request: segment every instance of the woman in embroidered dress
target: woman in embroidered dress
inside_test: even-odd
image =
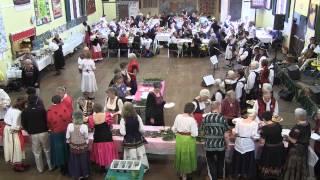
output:
[[[123,106],[123,102],[117,95],[117,90],[114,88],[108,88],[106,91],[107,96],[105,100],[105,105],[104,110],[105,112],[109,112],[113,120],[112,124],[118,124],[119,117],[121,114],[121,113]]]
[[[120,122],[120,132],[124,137],[123,143],[124,151],[123,159],[128,160],[140,160],[145,169],[149,169],[149,165],[144,145],[145,141],[144,137],[143,136],[144,131],[143,126],[144,126],[141,118],[136,112],[134,108],[132,103],[128,102],[127,101],[124,105],[122,112],[122,118]]]
[[[25,107],[26,102],[25,98],[21,97],[18,97],[13,105],[9,108],[4,117],[4,121],[6,125],[5,124],[3,135],[3,141],[4,157],[5,161],[10,163],[13,165],[13,169],[16,171],[20,172],[24,171],[29,167],[22,162],[25,160],[25,144],[21,129],[22,129],[21,122],[21,115],[22,111]]]
[[[94,61],[91,58],[91,56],[90,51],[85,51],[84,54],[84,59],[83,59],[81,64],[79,67],[82,71],[81,90],[84,95],[86,95],[90,97],[94,97],[93,95],[98,89],[94,72],[96,68],[95,65]]]
[[[96,103],[93,107],[93,111],[94,111],[93,115],[89,117],[89,122],[88,120],[89,127],[90,129],[94,129],[93,143],[90,157],[91,161],[95,162],[97,164],[104,170],[105,168],[109,168],[111,164],[114,159],[118,159],[118,152],[116,146],[113,141],[112,136],[111,128],[113,121],[110,113],[107,113],[103,112],[103,108],[102,105]]]
[[[69,145],[70,149],[70,157],[68,162],[69,168],[69,173],[73,178],[78,179],[88,178],[90,173],[90,168],[89,170],[90,165],[89,154],[88,145],[89,141],[88,136],[88,129],[87,125],[83,124],[83,117],[82,112],[78,111],[73,114],[73,122],[68,125],[66,135],[66,140]]]
[[[92,58],[94,61],[98,61],[103,60],[102,52],[101,50],[101,46],[99,42],[99,40],[96,34],[95,34],[91,36],[90,37],[90,38],[92,46],[91,50],[92,54]]]
[[[199,94],[199,96],[195,97],[193,101],[191,102],[193,103],[195,107],[195,112],[194,110],[193,115],[196,120],[198,124],[198,126],[200,126],[202,122],[203,118],[203,116],[202,116],[206,107],[210,101],[210,91],[207,89],[202,89]]]
[[[154,90],[149,93],[147,97],[146,106],[146,125],[159,126],[163,126],[165,125],[164,120],[164,114],[163,109],[165,102],[161,93],[161,84],[160,82],[158,83],[154,83]]]
[[[197,166],[196,140],[195,137],[199,136],[198,135],[198,128],[197,123],[193,116],[193,113],[195,109],[195,105],[192,103],[187,103],[184,108],[184,114],[180,114],[176,116],[172,129],[176,134],[176,149],[175,166],[178,172],[180,173],[183,180],[187,180],[187,174],[189,174],[196,170]]]
[[[138,63],[136,55],[134,53],[130,53],[128,57],[129,58],[128,71],[129,74],[131,78],[130,86],[131,88],[130,93],[131,95],[135,95],[137,90],[137,75],[139,71],[139,63]]]

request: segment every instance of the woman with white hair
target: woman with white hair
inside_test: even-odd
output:
[[[258,123],[255,121],[256,115],[255,111],[251,109],[248,109],[247,114],[247,119],[240,118],[236,123],[233,133],[236,137],[235,144],[235,149],[232,160],[233,164],[233,176],[237,178],[240,177],[248,179],[254,179],[256,175],[255,149],[255,140],[259,140],[260,136],[258,132]]]
[[[227,91],[225,99],[222,101],[221,108],[221,113],[227,121],[229,125],[230,126],[234,126],[234,124],[232,122],[233,119],[239,117],[240,117],[240,105],[236,98],[236,95],[234,91],[232,90],[228,91]]]
[[[253,108],[257,114],[257,120],[261,120],[262,118],[262,114],[267,111],[270,111],[273,115],[277,115],[279,114],[279,110],[278,101],[272,96],[272,92],[269,91],[268,92],[266,88],[263,93],[262,98],[258,98],[255,102]]]
[[[258,98],[259,90],[259,85],[258,81],[260,72],[259,71],[259,63],[256,61],[250,62],[249,73],[245,87],[247,95],[247,100],[254,100]]]
[[[297,108],[294,112],[297,123],[291,130],[288,137],[287,138],[289,142],[288,152],[288,156],[287,161],[285,167],[284,180],[306,180],[309,174],[308,167],[308,150],[309,142],[311,134],[311,130],[310,125],[307,121],[307,111],[301,108]]]
[[[207,106],[210,102],[209,97],[210,99],[210,91],[207,89],[202,89],[199,94],[199,96],[195,97],[193,101],[191,102],[193,103],[195,107],[195,111],[194,111],[193,115],[196,120],[198,124],[198,126],[200,126],[202,122],[203,118],[203,116],[202,116]]]

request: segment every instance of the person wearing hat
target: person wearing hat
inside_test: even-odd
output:
[[[255,46],[253,49],[253,57],[251,61],[251,62],[254,61],[260,62],[260,60],[261,56],[259,52],[260,52],[260,47],[259,46]]]
[[[232,119],[239,117],[240,117],[240,105],[236,98],[236,95],[234,91],[232,90],[228,91],[227,91],[226,95],[223,101],[222,100],[221,108],[221,112],[224,117],[227,121],[229,125],[230,126],[234,126],[233,122],[232,124]]]
[[[193,114],[198,124],[198,126],[200,126],[202,122],[203,118],[203,114],[205,109],[206,109],[207,104],[209,101],[210,95],[210,91],[207,89],[202,89],[199,94],[199,96],[195,97],[193,101],[191,102],[194,104],[195,108],[195,110]]]
[[[161,90],[162,86],[160,82],[157,82],[153,84],[154,90],[148,93],[146,104],[146,125],[159,126],[163,126],[165,125],[164,118],[164,114],[163,110],[165,103],[165,101],[161,92]]]
[[[259,85],[258,81],[260,73],[258,68],[259,66],[258,62],[254,61],[250,63],[249,72],[249,73],[245,87],[247,95],[247,100],[254,100],[258,98],[259,89]]]
[[[257,114],[257,119],[258,121],[262,120],[262,114],[267,111],[270,111],[274,116],[279,114],[278,103],[276,99],[272,96],[272,93],[273,92],[264,90],[262,97],[263,98],[258,98],[255,102],[253,108]]]
[[[269,111],[267,111],[262,114],[262,119],[265,125],[260,128],[260,134],[261,138],[260,141],[263,145],[262,151],[260,159],[258,171],[259,173],[259,178],[264,179],[272,178],[276,179],[280,178],[283,172],[282,171],[284,166],[285,158],[285,150],[281,133],[282,131],[282,127],[279,123],[280,118],[272,117],[274,115]]]
[[[295,126],[290,130],[289,136],[284,137],[289,141],[288,149],[288,153],[287,160],[285,164],[285,170],[283,178],[284,180],[301,179],[307,179],[309,174],[308,161],[308,150],[311,133],[310,123],[307,120],[307,111],[301,108],[296,108],[294,112],[295,118],[297,122]]]
[[[233,171],[232,175],[235,177],[245,177],[248,179],[256,179],[256,171],[255,148],[255,140],[258,140],[260,138],[260,134],[258,132],[258,123],[255,121],[256,115],[255,111],[251,109],[248,109],[247,114],[247,118],[240,118],[237,121],[233,130],[233,134],[236,136],[235,145],[234,151],[232,159],[232,167]]]
[[[69,145],[70,152],[68,164],[69,174],[72,177],[76,179],[81,179],[88,178],[90,174],[89,148],[89,137],[88,126],[85,124],[83,124],[83,116],[81,111],[77,111],[73,113],[73,120],[72,122],[68,124],[65,139],[66,137],[66,140]]]

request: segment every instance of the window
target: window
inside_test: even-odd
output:
[[[143,8],[157,8],[158,4],[157,6],[158,3],[158,0],[143,0]]]

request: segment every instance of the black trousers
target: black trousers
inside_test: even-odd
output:
[[[208,167],[208,174],[211,180],[216,180],[219,178],[223,178],[224,163],[225,157],[225,151],[206,151],[206,155]]]

